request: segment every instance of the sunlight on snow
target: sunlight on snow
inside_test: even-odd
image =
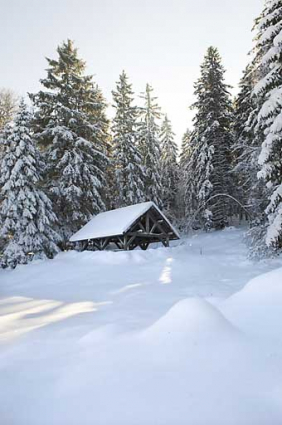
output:
[[[171,257],[166,260],[164,269],[163,270],[159,279],[159,280],[161,283],[162,284],[170,284],[172,280],[171,277],[171,265],[174,260]]]
[[[86,302],[69,303],[53,300],[39,300],[28,298],[11,297],[2,302],[1,302],[0,331],[0,341],[11,340],[36,329],[58,322],[71,317],[86,313],[97,311],[100,306],[111,303],[112,302],[100,302],[102,303]],[[14,310],[16,305],[17,311]]]
[[[135,283],[137,284],[133,284],[127,285],[124,287],[116,291],[112,292],[112,294],[117,295],[115,294],[120,294],[128,291],[132,289],[133,289],[144,286],[146,284],[142,283]]]

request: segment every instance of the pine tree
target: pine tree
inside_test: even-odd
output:
[[[193,106],[197,111],[194,121],[194,129],[191,143],[192,151],[187,172],[189,177],[186,188],[187,198],[187,202],[191,202],[195,211],[203,211],[202,215],[202,219],[206,227],[212,226],[216,229],[222,229],[227,223],[229,208],[225,198],[221,196],[215,197],[215,195],[225,194],[231,192],[230,171],[230,149],[232,142],[232,135],[231,131],[232,121],[232,107],[228,90],[229,87],[224,83],[224,75],[225,71],[221,63],[221,59],[217,49],[210,46],[201,68],[201,76],[195,85],[195,93],[197,100]],[[211,197],[215,198],[209,202],[208,209],[205,209],[206,203]],[[188,204],[187,209],[191,208]]]
[[[4,128],[8,123],[12,121],[15,114],[16,113],[19,101],[17,95],[16,97],[15,93],[8,89],[0,89],[0,161],[3,154],[4,147],[1,138],[1,133],[3,132]],[[1,203],[1,199],[0,197],[0,201]]]
[[[181,148],[180,155],[180,168],[183,169],[186,167],[188,162],[191,155],[191,139],[192,133],[190,129],[187,129],[182,138]]]
[[[184,231],[188,230],[190,224],[191,223],[187,221],[187,217],[192,217],[195,210],[195,194],[190,191],[193,187],[192,181],[190,180],[192,167],[192,163],[190,162],[192,158],[193,146],[191,142],[193,134],[191,130],[187,129],[183,136],[182,140],[180,156],[179,167],[178,199],[179,211],[179,216],[180,224]]]
[[[145,197],[147,201],[153,201],[160,207],[162,207],[162,192],[160,155],[159,128],[158,121],[160,118],[160,109],[156,102],[157,98],[152,95],[153,89],[148,83],[146,86],[146,92],[141,96],[145,103],[144,107],[140,109],[140,115],[141,119],[138,132],[138,144],[142,159],[142,164],[144,168]]]
[[[138,113],[137,108],[132,105],[133,97],[132,86],[129,84],[127,76],[123,70],[117,83],[116,91],[112,91],[114,103],[113,105],[116,111],[112,126],[113,138],[112,152],[115,175],[115,190],[116,198],[115,207],[121,207],[131,205],[144,201],[144,193],[143,172],[141,164],[141,156],[138,149],[137,142],[137,117]]]
[[[5,125],[9,123],[13,118],[17,110],[18,104],[18,98],[14,92],[8,89],[1,89],[0,92],[0,132],[4,130]]]
[[[260,167],[259,176],[266,184],[271,193],[268,205],[266,211],[268,222],[266,240],[267,245],[278,249],[282,247],[282,135],[282,52],[282,0],[268,0],[260,17],[257,19],[256,26],[258,34],[257,38],[256,47],[260,60],[258,66],[263,76],[255,86],[254,93],[257,97],[261,107],[258,114],[258,123],[256,131],[265,136],[261,147],[259,162]]]
[[[178,165],[177,161],[178,149],[177,145],[174,140],[175,135],[172,130],[171,123],[166,114],[160,130],[161,156],[161,174],[163,191],[162,196],[162,201],[163,207],[171,216],[175,216],[176,210],[176,202],[178,179]]]
[[[108,140],[107,129],[108,122],[105,116],[105,101],[99,88],[92,80],[92,76],[84,76],[85,64],[77,55],[77,50],[70,40],[58,47],[58,60],[47,59],[49,66],[46,79],[40,81],[46,90],[31,96],[36,108],[35,123],[36,136],[38,143],[45,147],[45,158],[47,166],[45,180],[46,186],[55,206],[62,236],[65,241],[94,215],[105,209],[104,198],[106,179],[105,172],[107,165],[107,144]]]
[[[18,264],[25,264],[33,258],[51,258],[59,251],[57,245],[60,239],[57,233],[52,229],[57,217],[53,212],[51,202],[40,188],[40,171],[43,166],[33,142],[30,127],[30,115],[25,104],[21,101],[15,120],[14,126],[8,125],[3,133],[4,153],[1,163],[1,182],[3,186],[1,192],[3,199],[0,210],[1,226],[1,236],[6,242],[1,265],[14,267]]]
[[[254,133],[253,128],[249,128],[248,124],[250,116],[253,112],[256,106],[253,97],[252,99],[253,81],[253,71],[251,65],[248,65],[244,71],[239,84],[240,91],[235,100],[234,113],[234,137],[235,141],[234,148],[236,153],[237,161],[242,169],[242,173],[248,166],[252,150],[251,148],[254,138]]]
[[[256,108],[255,102],[252,96],[253,84],[253,72],[252,68],[249,64],[244,71],[243,76],[239,84],[240,91],[235,100],[234,109],[234,140],[235,142],[233,146],[234,156],[234,165],[233,174],[236,181],[236,190],[235,197],[241,201],[245,205],[249,204],[251,194],[252,194],[256,180],[257,169],[258,147],[253,146],[255,138],[254,133],[254,129],[250,122]]]
[[[234,115],[235,119],[234,124],[234,143],[233,147],[234,155],[234,164],[233,175],[236,182],[236,188],[235,197],[240,200],[242,204],[248,206],[249,210],[253,217],[258,217],[262,215],[265,204],[265,191],[261,182],[257,179],[258,167],[258,158],[260,149],[262,134],[255,131],[257,124],[258,101],[252,94],[256,80],[257,69],[253,61],[251,64],[246,67],[239,85],[240,91],[235,101]]]
[[[182,138],[180,153],[179,159],[178,176],[177,198],[178,212],[178,221],[180,226],[183,230],[187,230],[187,225],[186,218],[189,214],[186,210],[185,205],[186,207],[186,187],[188,180],[187,170],[191,154],[191,130],[187,129]]]
[[[105,201],[106,210],[111,210],[116,208],[117,202],[117,188],[114,164],[113,153],[113,137],[110,133],[107,143],[106,155],[108,162],[105,172],[106,176],[107,182],[103,196],[103,200],[105,197]]]
[[[185,169],[185,179],[184,191],[185,209],[186,223],[187,231],[191,226],[202,227],[209,230],[212,226],[212,212],[207,207],[206,203],[212,195],[213,186],[210,180],[213,167],[211,162],[214,151],[214,147],[209,145],[205,137],[200,138],[195,128],[191,135],[190,144],[190,154]]]

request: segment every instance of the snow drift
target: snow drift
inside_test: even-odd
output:
[[[1,340],[0,365],[0,423],[7,425],[149,425],[280,425],[282,414],[282,268],[257,276],[261,272],[279,265],[279,261],[255,265],[245,260],[238,230],[214,236],[212,234],[190,239],[186,245],[173,248],[131,253],[72,253],[59,255],[53,262],[39,262],[10,271],[1,272],[0,332]],[[246,276],[255,277],[246,286]],[[165,272],[166,284],[162,278]]]

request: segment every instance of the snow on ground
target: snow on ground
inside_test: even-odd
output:
[[[52,261],[39,261],[27,266],[20,266],[15,271],[0,270],[0,425],[211,425],[281,425],[282,415],[282,259],[256,263],[246,260],[246,251],[241,241],[242,230],[229,230],[191,237],[174,247],[128,252],[62,253]]]

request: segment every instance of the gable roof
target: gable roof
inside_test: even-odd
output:
[[[125,234],[136,220],[144,214],[152,207],[156,209],[162,217],[169,225],[177,236],[180,237],[176,229],[172,226],[170,222],[153,202],[146,202],[101,213],[95,216],[83,227],[70,238],[71,242],[93,239],[103,238],[113,236],[117,236]]]

